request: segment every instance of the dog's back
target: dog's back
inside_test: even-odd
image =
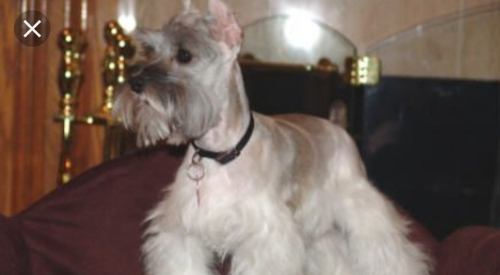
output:
[[[429,260],[423,252],[406,238],[407,231],[406,222],[384,196],[368,180],[364,166],[355,143],[345,130],[324,119],[300,114],[290,114],[271,117],[256,116],[270,131],[278,133],[273,142],[280,155],[275,158],[287,164],[281,165],[283,177],[291,180],[286,184],[282,184],[280,192],[288,207],[292,210],[294,219],[307,239],[317,240],[312,243],[307,254],[316,255],[308,261],[310,269],[329,270],[336,274],[363,271],[372,268],[374,274],[388,270],[399,270],[407,274],[427,274]],[[329,250],[334,245],[348,254],[343,256],[337,252]],[[342,266],[352,260],[356,260],[348,266]],[[320,257],[316,252],[328,254]],[[356,259],[339,259],[344,257]],[[325,262],[318,259],[324,257]]]
[[[288,181],[282,188],[292,188],[291,192],[282,191],[286,194],[290,194],[290,197],[285,199],[295,213],[297,219],[308,219],[314,213],[325,211],[323,217],[331,216],[332,206],[324,203],[332,200],[340,190],[334,190],[343,187],[337,183],[344,178],[360,177],[366,178],[365,169],[353,140],[344,129],[323,118],[300,114],[285,114],[271,117],[256,115],[256,120],[261,122],[265,125],[263,128],[274,134],[273,138],[269,137],[267,141],[275,148],[274,152],[280,154],[272,161],[280,161],[283,181]],[[314,222],[299,222],[312,228],[316,231],[320,228],[329,228],[333,218]],[[316,223],[321,222],[322,226]]]

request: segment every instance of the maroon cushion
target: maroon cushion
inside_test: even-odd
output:
[[[110,162],[92,169],[42,199],[17,217],[22,220],[23,232],[27,243],[31,250],[31,262],[34,274],[39,275],[57,274],[108,275],[112,274],[129,275],[142,274],[140,250],[142,222],[148,212],[162,196],[162,190],[172,181],[180,159],[170,156],[166,147],[151,149]]]
[[[495,228],[478,226],[464,227],[455,232],[443,241],[441,245],[438,259],[439,263],[437,267],[436,274],[443,275],[500,275],[500,230]]]
[[[28,250],[23,237],[20,232],[19,227],[16,220],[7,218],[0,215],[0,275],[30,275],[30,267]]]

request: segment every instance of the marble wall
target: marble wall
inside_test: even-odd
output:
[[[370,46],[368,52],[377,56],[382,60],[384,75],[399,75],[421,77],[433,77],[488,80],[500,80],[500,54],[498,50],[500,45],[500,5],[499,3],[468,10],[456,15],[442,17],[420,25],[386,39]]]
[[[325,24],[341,33],[356,46],[359,54],[374,54],[382,59],[384,74],[391,75],[450,77],[488,79],[500,79],[500,58],[497,50],[500,43],[500,4],[500,0],[321,0],[256,0],[252,1],[226,0],[238,16],[241,24],[245,26],[260,19],[275,15],[304,15]],[[180,9],[180,1],[152,0],[137,1],[131,0],[121,0],[135,6],[134,13],[138,26],[157,27],[166,22],[169,17]],[[206,0],[192,2],[202,10],[206,8]],[[423,34],[423,28],[430,25],[441,25],[435,29],[430,28]],[[396,35],[406,33],[405,39]],[[252,43],[265,43],[265,40]],[[452,19],[455,22],[446,22]]]
[[[226,2],[234,9],[242,25],[247,25],[262,18],[280,14],[305,14],[337,30],[349,39],[357,48],[360,54],[377,52],[368,50],[372,47],[388,39],[393,39],[395,34],[421,27],[421,24],[480,7],[484,9],[499,9],[500,0],[333,0],[256,0],[252,1],[228,0]],[[494,48],[500,45],[499,28],[500,13],[496,12],[485,16],[489,18],[466,19],[460,20],[428,35],[422,39],[415,39],[407,43],[418,43],[412,48],[420,48],[415,54],[429,54],[429,59],[441,57],[436,55],[436,50],[452,55],[432,71],[427,71],[428,75],[447,76],[458,76],[488,78],[500,78],[494,71],[499,71],[497,65],[488,65],[484,68],[483,60],[490,60],[489,64],[493,63],[500,64],[497,53],[492,52]],[[137,8],[135,14],[139,25],[151,27],[159,26],[180,9],[180,1],[152,0],[145,0],[135,3]],[[416,72],[404,67],[399,67],[391,65],[386,68],[388,74],[403,74],[418,75],[426,72]],[[395,57],[383,56],[389,62],[400,61],[397,55],[406,52],[408,47],[397,49],[393,48]],[[206,0],[193,2],[202,9],[206,6]],[[461,55],[465,58],[461,67],[454,63]],[[494,59],[489,58],[493,55]]]

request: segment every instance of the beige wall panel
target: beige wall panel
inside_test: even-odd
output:
[[[493,79],[500,80],[500,9],[495,12],[487,13],[479,17],[473,17],[465,19],[462,24],[462,36],[460,37],[461,45],[458,57],[460,63],[456,70],[459,78],[482,79]]]

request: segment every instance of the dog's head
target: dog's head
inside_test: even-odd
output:
[[[138,145],[150,145],[162,140],[172,144],[178,144],[199,137],[216,125],[220,119],[220,113],[228,97],[231,73],[241,44],[241,30],[233,14],[225,4],[219,0],[209,0],[208,12],[202,13],[191,8],[188,1],[185,1],[184,11],[170,20],[162,29],[157,30],[143,29],[136,32],[134,36],[137,53],[127,71],[127,83],[116,92],[114,114],[122,119],[124,125],[138,134]]]

